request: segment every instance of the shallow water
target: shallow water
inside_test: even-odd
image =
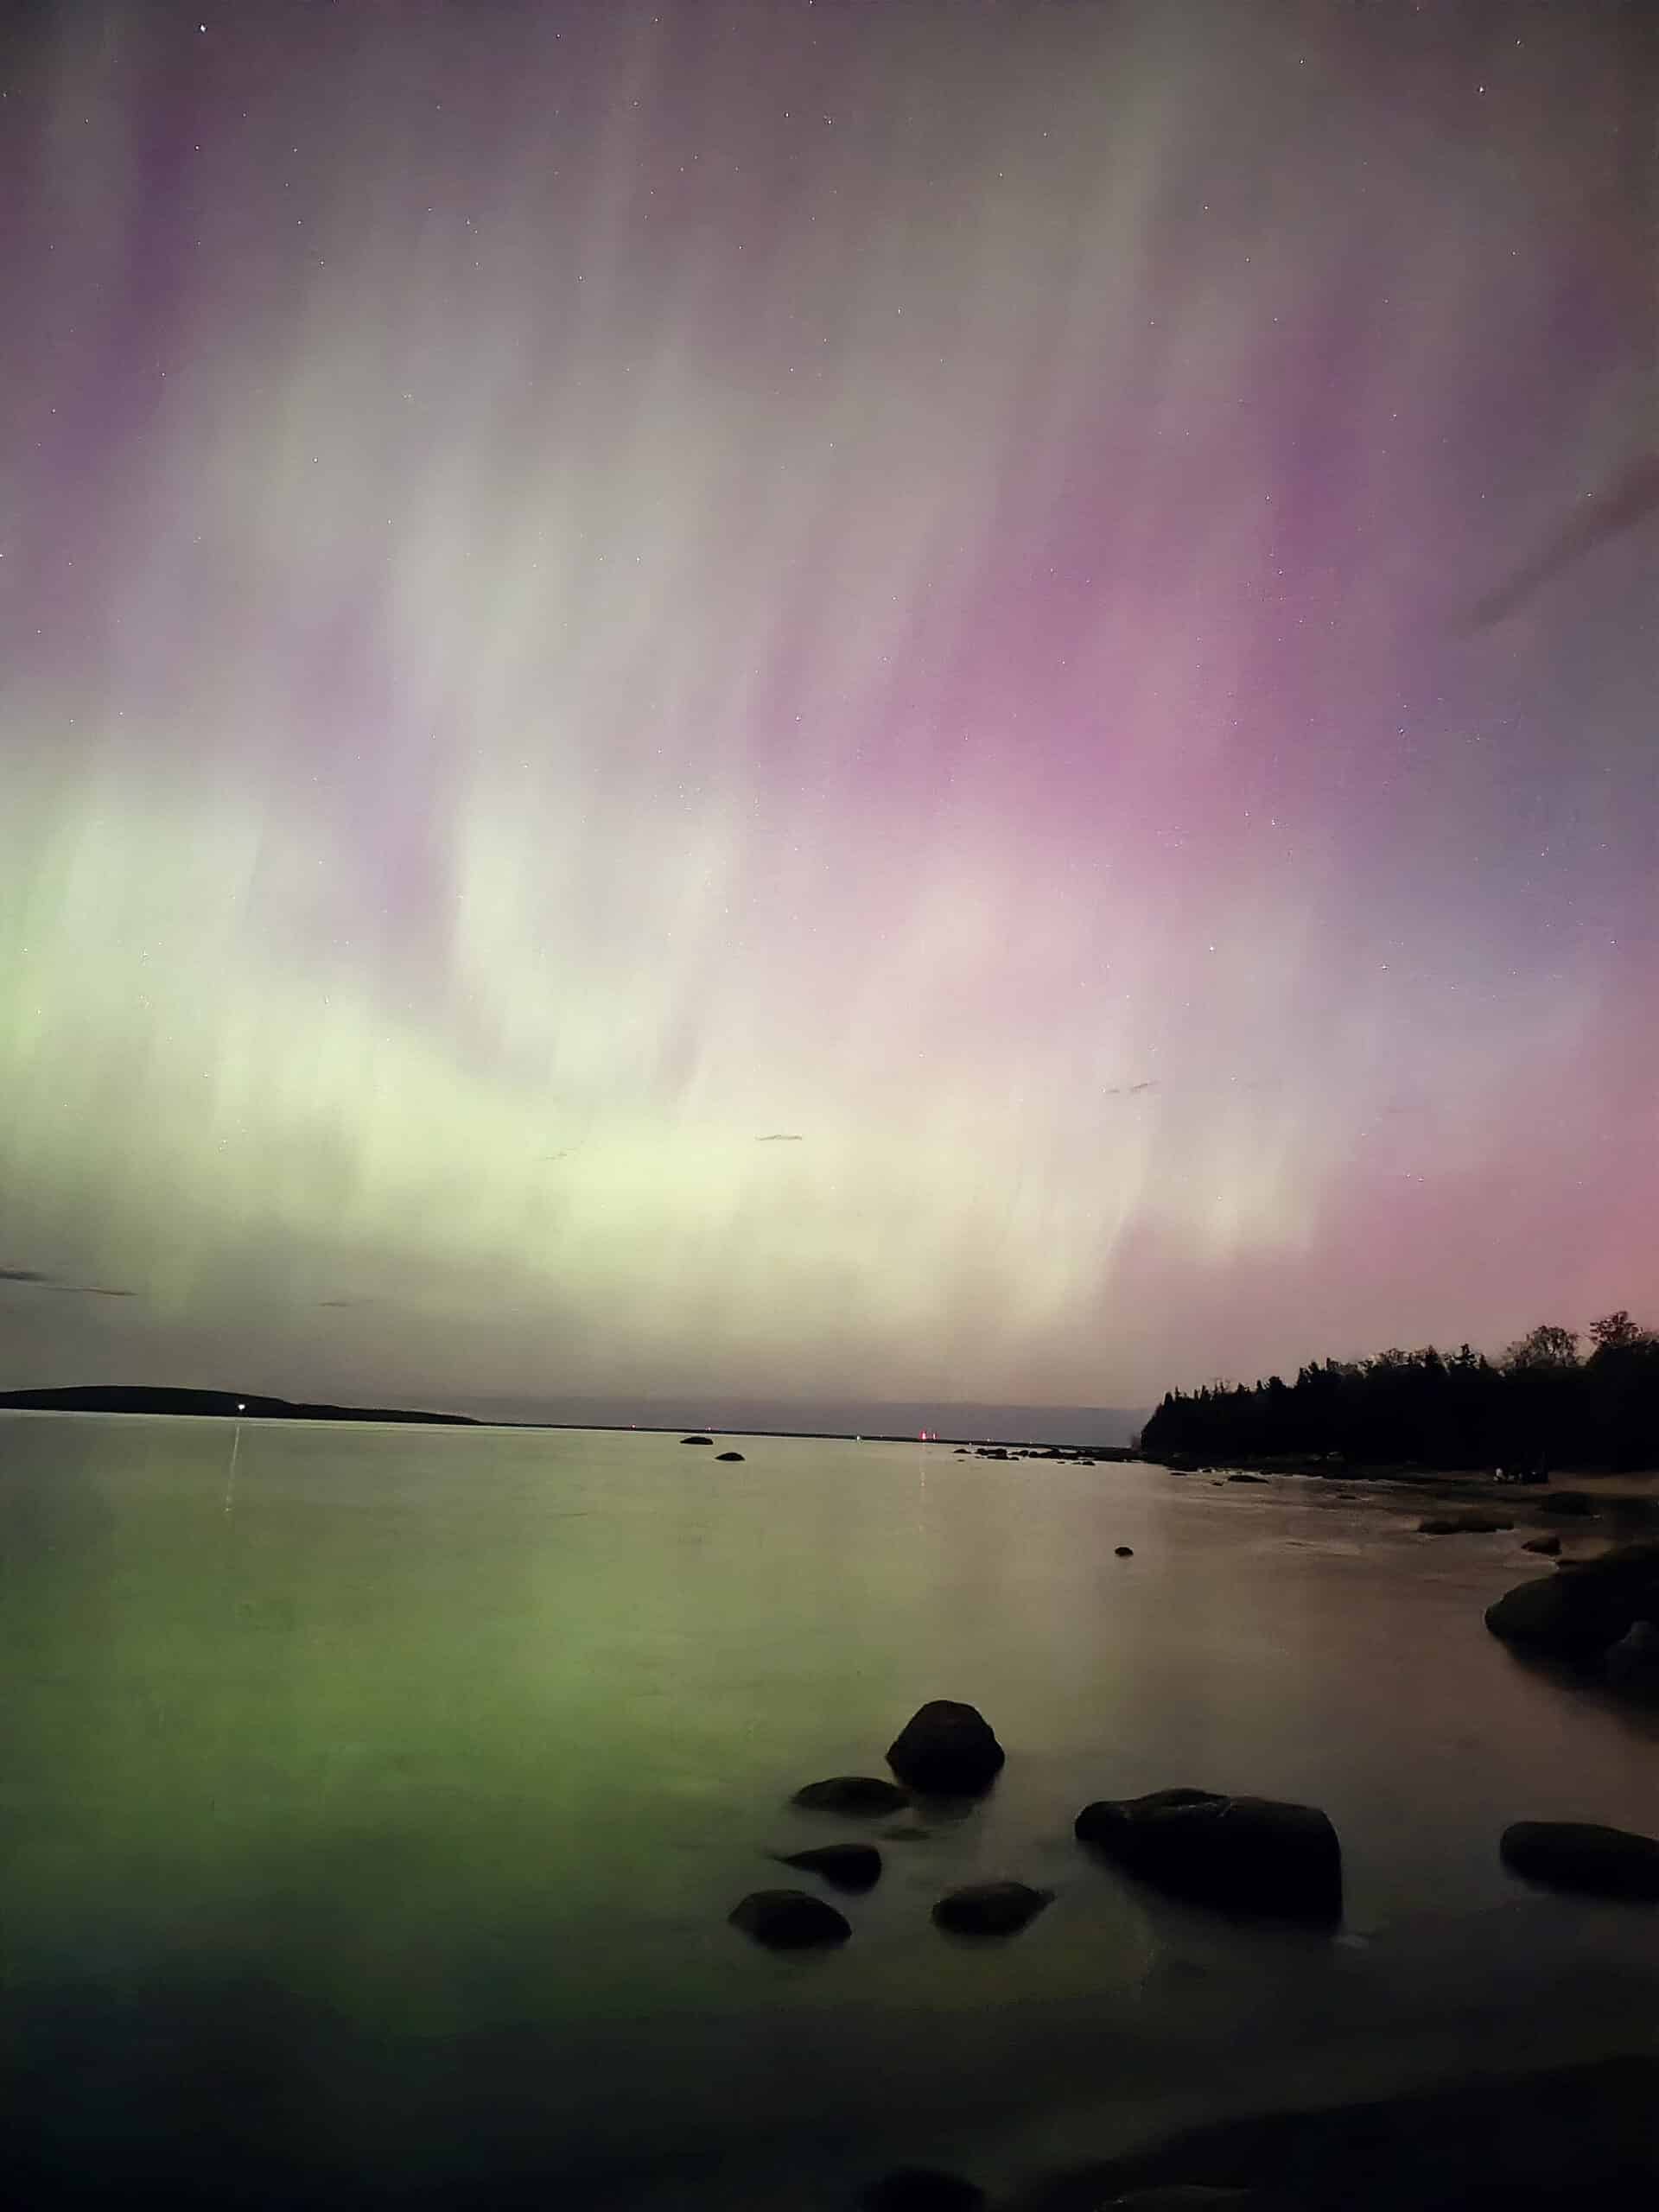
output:
[[[252,2202],[538,2202],[830,2209],[888,2162],[941,2159],[1001,2188],[1066,2157],[1109,2154],[1168,2122],[1394,2086],[1452,2069],[1658,2045],[1659,1916],[1534,1896],[1503,1872],[1496,1838],[1510,1819],[1573,1816],[1659,1832],[1659,1726],[1528,1670],[1484,1631],[1483,1605],[1540,1565],[1510,1535],[1426,1539],[1385,1505],[1305,1480],[1222,1488],[1152,1468],[963,1460],[945,1446],[753,1439],[740,1465],[655,1435],[228,1424],[111,1417],[0,1415],[0,1568],[7,1726],[0,1747],[0,1916],[11,2143],[42,2202],[141,2183]],[[1070,1825],[1085,1801],[1179,1783],[1324,1805],[1344,1840],[1348,1916],[1337,1939],[1236,1926],[1141,1894],[1078,1852]],[[874,1829],[789,1809],[791,1790],[825,1773],[882,1770],[882,1749],[917,1703],[943,1694],[979,1704],[1010,1755],[988,1802],[890,1850],[880,1886],[844,1905],[855,1936],[831,1956],[774,1957],[724,1924],[747,1890],[795,1880],[765,1853]],[[927,1907],[951,1882],[997,1872],[1053,1887],[1056,1904],[1019,1938],[988,1947],[942,1937]]]

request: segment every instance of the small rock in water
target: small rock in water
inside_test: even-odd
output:
[[[717,1460],[723,1462],[742,1462],[746,1457],[741,1452],[729,1451],[716,1454]]]
[[[1116,1548],[1115,1555],[1121,1558],[1133,1557],[1132,1548],[1126,1546],[1119,1546]]]
[[[911,1803],[911,1791],[881,1777],[842,1775],[807,1785],[797,1792],[791,1802],[805,1808],[858,1815],[873,1815],[897,1810]]]
[[[800,1891],[778,1890],[754,1892],[742,1899],[728,1916],[728,1922],[768,1948],[797,1948],[844,1942],[851,1936],[851,1926],[837,1910],[821,1898]]]
[[[1469,1510],[1440,1516],[1427,1518],[1419,1522],[1419,1532],[1432,1535],[1446,1535],[1457,1533],[1497,1533],[1513,1529],[1513,1521],[1477,1510]]]
[[[1522,1548],[1530,1553],[1549,1557],[1558,1556],[1561,1549],[1560,1537],[1556,1535],[1551,1534],[1526,1540]]]
[[[709,1436],[697,1434],[683,1437],[681,1440],[683,1445],[709,1446],[714,1441]]]
[[[833,1886],[849,1891],[868,1891],[879,1879],[881,1871],[880,1855],[873,1845],[860,1843],[843,1843],[815,1847],[789,1854],[774,1854],[781,1864],[817,1872]]]
[[[1500,1856],[1510,1871],[1544,1885],[1603,1897],[1659,1901],[1659,1840],[1635,1833],[1596,1824],[1524,1821],[1505,1828],[1500,1841]]]
[[[887,1762],[902,1781],[917,1789],[946,1795],[976,1795],[988,1787],[1005,1762],[1005,1754],[988,1723],[973,1706],[951,1700],[931,1700],[918,1710],[887,1751]]]
[[[1226,1477],[1227,1482],[1237,1484],[1262,1484],[1266,1482],[1267,1478],[1261,1476],[1245,1472],[1235,1472]]]
[[[1003,1880],[968,1885],[945,1894],[931,1909],[935,1923],[955,1933],[1002,1936],[1018,1932],[1052,1901],[1053,1891],[1034,1889],[1018,1882]]]
[[[861,2212],[976,2212],[987,2202],[982,2190],[953,2174],[936,2169],[912,2168],[896,2170],[872,2185],[861,2197]]]

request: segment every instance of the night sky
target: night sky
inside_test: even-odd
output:
[[[496,1393],[716,1391],[1144,1405],[1168,1387],[1433,1339],[1497,1347],[1532,1322],[1659,1312],[1659,363],[1656,363],[1655,60],[1646,7],[1395,0],[658,1],[656,6],[198,0],[198,5],[11,7],[0,60],[0,1386],[122,1379],[443,1403]]]

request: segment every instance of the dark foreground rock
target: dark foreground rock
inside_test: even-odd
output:
[[[729,1922],[767,1948],[798,1948],[844,1942],[852,1933],[850,1925],[838,1911],[822,1898],[801,1891],[776,1890],[754,1892],[742,1899],[728,1916]]]
[[[895,2171],[873,2184],[860,2198],[862,2212],[976,2212],[987,2202],[983,2190],[957,2176],[936,2169],[912,2168]]]
[[[1560,1535],[1550,1534],[1529,1539],[1523,1542],[1522,1548],[1529,1553],[1552,1557],[1559,1556],[1561,1548]]]
[[[1205,2126],[1124,2158],[1055,2176],[1014,2195],[1006,2212],[1100,2212],[1136,2188],[1199,2183],[1259,2192],[1247,2200],[1252,2212],[1279,2207],[1310,2212],[1621,2212],[1649,2201],[1659,2179],[1659,2059],[1631,2055],[1313,2112],[1288,2112]]]
[[[880,1854],[874,1846],[864,1843],[842,1843],[814,1847],[788,1854],[774,1854],[781,1864],[817,1873],[833,1886],[847,1891],[862,1891],[873,1887],[882,1872]]]
[[[944,1895],[934,1904],[931,1916],[936,1924],[957,1934],[1005,1936],[1019,1931],[1052,1902],[1053,1891],[1032,1888],[1017,1881],[1003,1880],[963,1886]]]
[[[1505,1829],[1499,1843],[1503,1863],[1514,1872],[1546,1886],[1600,1897],[1659,1901],[1659,1840],[1599,1824],[1522,1821]]]
[[[950,1700],[933,1700],[918,1709],[887,1751],[888,1762],[901,1781],[914,1789],[938,1795],[976,1795],[988,1788],[1005,1763],[1005,1754],[988,1723],[973,1706]]]
[[[1460,1533],[1495,1533],[1510,1530],[1515,1527],[1514,1521],[1473,1509],[1443,1516],[1427,1518],[1419,1522],[1419,1532],[1436,1535]]]
[[[745,1455],[736,1451],[728,1451],[716,1454],[717,1459],[721,1462],[744,1462]]]
[[[791,1802],[803,1808],[857,1816],[883,1814],[899,1809],[911,1803],[911,1791],[883,1778],[858,1776],[842,1776],[816,1782],[797,1791]]]
[[[1142,1879],[1184,1897],[1234,1910],[1325,1922],[1339,1919],[1343,1903],[1339,1839],[1325,1814],[1314,1808],[1249,1797],[1231,1797],[1195,1789],[1176,1788],[1125,1801],[1099,1801],[1084,1808],[1075,1822],[1075,1834]]]
[[[1125,1545],[1122,1545],[1116,1548],[1114,1555],[1122,1558],[1126,1558],[1134,1556],[1132,1548]]]
[[[1614,1548],[1593,1560],[1563,1562],[1554,1575],[1518,1585],[1487,1607],[1484,1620],[1491,1633],[1520,1648],[1575,1662],[1597,1658],[1625,1637],[1637,1622],[1659,1618],[1659,1542],[1648,1538]]]

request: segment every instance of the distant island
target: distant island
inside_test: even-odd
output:
[[[106,1385],[19,1390],[0,1393],[0,1409],[223,1417],[257,1420],[360,1421],[461,1426],[480,1426],[471,1416],[423,1410],[353,1407],[296,1402],[254,1394],[159,1387]]]
[[[1580,1355],[1580,1332],[1549,1324],[1535,1327],[1494,1361],[1463,1344],[1455,1351],[1390,1349],[1365,1360],[1305,1364],[1289,1385],[1277,1374],[1247,1386],[1224,1382],[1166,1395],[1145,1424],[1140,1447],[1148,1460],[1324,1460],[1336,1468],[1422,1466],[1447,1470],[1498,1469],[1523,1480],[1542,1481],[1551,1468],[1621,1472],[1659,1467],[1659,1337],[1620,1310],[1591,1324],[1588,1355]]]

